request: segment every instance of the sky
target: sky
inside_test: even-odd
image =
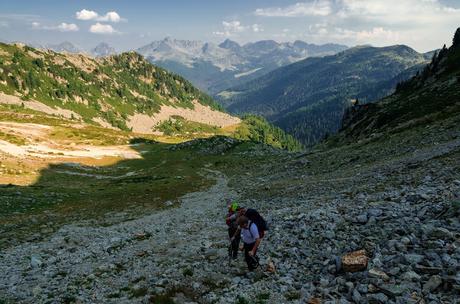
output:
[[[69,41],[82,49],[87,50],[102,42],[107,42],[119,51],[135,49],[153,41],[169,37],[178,39],[199,40],[218,43],[228,38],[241,43],[270,39],[278,41],[290,41],[301,40],[311,43],[338,43],[350,46],[368,44],[379,46],[406,44],[420,52],[424,52],[439,48],[444,44],[450,45],[455,28],[460,27],[460,0],[271,0],[169,0],[165,1],[151,0],[93,0],[89,1],[67,0],[0,0],[0,41],[13,42],[18,41],[45,45]]]

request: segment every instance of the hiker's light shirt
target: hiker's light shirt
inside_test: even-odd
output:
[[[241,233],[241,237],[244,243],[248,244],[252,244],[253,243],[260,237],[259,234],[257,227],[257,225],[252,223],[249,223],[249,229],[242,228]]]

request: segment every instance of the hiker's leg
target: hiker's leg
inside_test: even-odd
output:
[[[232,252],[232,256],[233,258],[237,258],[238,251],[239,249],[240,235],[235,235],[235,234],[237,230],[236,228],[229,228],[229,236],[230,238],[234,237],[234,239],[231,244]]]
[[[240,241],[240,236],[239,236],[235,237],[235,238],[232,243],[232,256],[235,260],[236,259],[238,254]]]
[[[247,264],[250,271],[254,270],[257,266],[257,263],[252,256],[249,255],[249,252],[254,248],[255,244],[256,243],[246,244],[245,242],[244,246],[245,258]]]

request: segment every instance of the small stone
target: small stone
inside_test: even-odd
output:
[[[392,268],[387,272],[390,274],[394,276],[395,276],[402,270],[398,267],[394,267]]]
[[[352,294],[352,298],[355,303],[360,303],[361,299],[361,295],[357,289],[354,289]]]
[[[415,254],[405,254],[404,257],[405,261],[410,264],[417,264],[423,261],[424,260],[424,256],[423,255]]]
[[[43,263],[39,257],[34,255],[34,256],[31,257],[31,261],[30,263],[33,269],[34,268],[40,268],[43,264]]]
[[[360,224],[366,224],[368,222],[368,218],[367,214],[363,213],[365,214],[362,214],[358,216],[357,216],[355,221]]]
[[[381,279],[386,281],[390,279],[390,277],[384,272],[374,268],[372,269],[370,269],[368,273],[369,273],[369,276],[374,278]]]
[[[401,243],[403,243],[405,245],[409,245],[411,242],[409,238],[408,237],[404,237],[402,238],[401,239]]]
[[[434,275],[430,277],[430,278],[423,286],[423,290],[426,294],[427,293],[431,292],[437,289],[442,283],[442,278],[438,275]]]
[[[451,239],[455,236],[454,235],[452,232],[445,228],[439,227],[437,227],[430,231],[429,232],[429,236],[436,238],[443,239]]]
[[[382,284],[377,287],[382,291],[382,292],[389,296],[394,297],[402,295],[404,293],[406,289],[404,286],[391,284]]]
[[[368,216],[371,217],[371,216],[374,217],[379,217],[383,215],[383,211],[381,209],[377,208],[372,208],[368,210]]]
[[[381,293],[376,293],[378,294],[369,294],[367,295],[367,299],[369,304],[373,304],[388,303],[388,298],[385,294]]]
[[[341,261],[342,269],[347,272],[356,272],[365,270],[367,268],[368,258],[366,254],[365,250],[359,250],[347,254],[342,257]]]
[[[42,288],[39,286],[37,286],[32,289],[32,293],[34,297],[38,297],[42,292]]]
[[[415,272],[413,271],[406,271],[402,276],[403,279],[407,281],[419,281],[421,278],[422,277]]]

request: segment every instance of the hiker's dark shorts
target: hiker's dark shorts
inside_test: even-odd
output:
[[[251,257],[249,254],[250,250],[251,252],[255,245],[255,241],[254,243],[249,243],[251,244],[244,243],[244,248],[245,260],[247,264],[250,271],[251,271],[257,268],[258,264],[258,257],[255,255]]]

